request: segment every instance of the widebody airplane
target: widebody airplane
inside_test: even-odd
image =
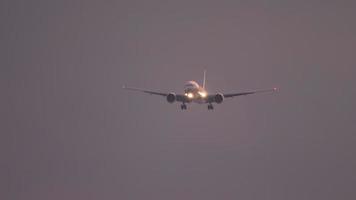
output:
[[[177,94],[173,92],[169,92],[167,93],[149,90],[139,88],[122,86],[125,89],[143,92],[148,94],[162,96],[166,98],[169,103],[180,102],[182,111],[187,109],[187,104],[192,103],[204,104],[208,104],[208,110],[214,110],[213,103],[220,104],[224,101],[225,98],[231,98],[239,96],[248,95],[257,93],[277,91],[277,88],[268,89],[264,90],[259,90],[242,92],[234,93],[222,93],[208,94],[205,88],[206,76],[206,71],[204,71],[204,77],[202,87],[195,81],[189,81],[185,84],[184,89],[184,94]]]

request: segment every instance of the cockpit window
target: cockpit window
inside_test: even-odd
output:
[[[192,81],[190,81],[185,84],[185,88],[198,88],[199,86],[196,82]]]

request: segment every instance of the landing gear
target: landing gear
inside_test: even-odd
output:
[[[181,106],[181,110],[186,110],[187,108],[186,104],[182,104]]]
[[[214,108],[212,104],[209,104],[208,106],[208,110],[213,110]]]

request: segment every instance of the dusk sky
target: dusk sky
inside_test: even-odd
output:
[[[356,200],[356,1],[290,1],[286,0],[244,1],[167,1],[105,0],[97,1],[55,0],[5,0],[0,3],[1,40],[0,47],[0,119],[0,199],[9,200],[142,200],[263,200]],[[279,93],[266,93],[227,99],[209,112],[206,105],[190,104],[187,111],[181,111],[179,103],[169,104],[163,97],[123,90],[121,85],[126,85],[168,92],[182,93],[184,84],[188,80],[202,81],[204,68],[207,70],[207,88],[209,92],[238,92],[276,87],[280,88]]]

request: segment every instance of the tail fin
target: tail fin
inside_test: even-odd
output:
[[[203,83],[203,89],[205,89],[206,81],[206,70],[204,70],[204,74]]]

